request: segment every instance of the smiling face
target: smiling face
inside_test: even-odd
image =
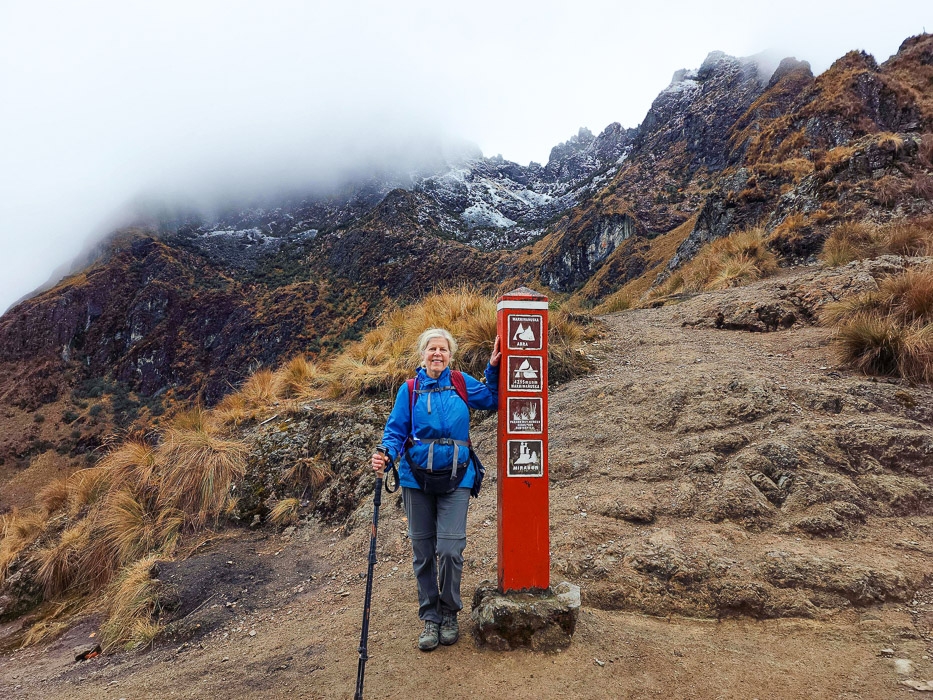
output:
[[[422,364],[425,368],[429,377],[436,379],[446,369],[450,362],[451,358],[451,351],[447,340],[442,337],[432,337],[429,340],[422,354]]]

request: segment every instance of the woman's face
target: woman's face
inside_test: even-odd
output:
[[[442,337],[432,337],[429,341],[422,355],[422,362],[429,377],[437,379],[450,363],[451,357],[448,341]]]

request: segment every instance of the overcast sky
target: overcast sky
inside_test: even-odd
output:
[[[676,69],[698,67],[712,49],[743,57],[767,50],[808,60],[817,74],[850,49],[864,49],[884,62],[905,38],[933,27],[933,4],[925,0],[754,3],[712,0],[652,2],[633,8],[622,2],[473,0],[469,2],[236,0],[82,1],[0,0],[0,311],[41,284],[114,223],[116,214],[141,194],[154,191],[199,195],[225,179],[248,183],[323,181],[352,167],[393,157],[431,139],[463,139],[518,163],[546,162],[550,148],[586,126],[596,134],[612,121],[635,127]]]

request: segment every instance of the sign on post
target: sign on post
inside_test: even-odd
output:
[[[501,592],[549,588],[550,569],[547,452],[547,350],[548,302],[545,296],[524,286],[500,297],[497,309],[497,330],[501,340],[498,425],[498,587]]]

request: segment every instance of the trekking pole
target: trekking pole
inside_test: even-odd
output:
[[[384,476],[391,470],[395,475],[395,489],[389,489],[388,479],[386,482],[386,491],[390,493],[397,491],[399,487],[398,474],[386,448],[380,446],[376,450],[386,458],[387,466],[385,470],[377,473],[374,491],[373,504],[373,515],[368,563],[367,579],[364,602],[363,617],[359,650],[359,657],[356,690],[353,700],[362,700],[365,668],[365,664],[368,659],[367,647],[374,567],[376,563],[376,542],[378,523],[379,508],[381,504],[381,494]]]

